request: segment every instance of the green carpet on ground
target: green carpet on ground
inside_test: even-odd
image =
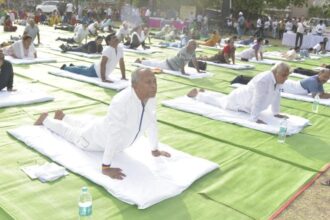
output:
[[[266,219],[294,194],[302,185],[308,181],[330,160],[329,121],[330,112],[328,107],[320,106],[319,114],[311,113],[311,104],[282,98],[281,105],[283,112],[304,117],[310,120],[313,125],[304,129],[301,133],[288,137],[285,144],[278,144],[277,136],[171,109],[161,105],[161,101],[184,95],[195,86],[225,93],[232,91],[229,82],[236,76],[241,74],[253,76],[272,67],[258,64],[254,70],[238,71],[208,65],[208,70],[215,75],[211,78],[191,80],[163,74],[158,74],[158,120],[160,141],[187,153],[219,163],[220,168],[201,178],[180,195],[168,199],[145,210],[141,210],[120,201],[92,182],[73,173],[57,181],[50,183],[42,183],[37,180],[31,181],[19,168],[24,165],[48,161],[50,160],[8,135],[6,131],[24,124],[32,124],[41,112],[63,109],[66,113],[104,115],[108,110],[108,105],[116,92],[89,84],[51,75],[46,72],[59,68],[64,63],[90,65],[96,61],[50,50],[43,46],[40,53],[58,57],[57,63],[15,66],[15,85],[28,85],[42,90],[54,96],[55,100],[51,102],[5,108],[0,108],[0,179],[0,219],[77,219],[77,201],[81,187],[87,184],[93,196],[93,219],[176,219],[180,220],[191,219]],[[330,58],[318,60],[309,60],[303,63],[289,63],[293,67],[313,68],[323,63],[329,63]],[[127,75],[136,68],[130,64],[137,58],[143,56],[133,53],[125,53]],[[176,54],[175,50],[165,49],[161,52],[147,57],[163,59]],[[43,27],[50,33],[61,33],[70,37],[72,33],[56,32],[53,28]],[[284,47],[272,47],[268,50],[284,49]],[[206,54],[212,54],[216,52],[208,50]],[[329,85],[324,86],[329,89]]]

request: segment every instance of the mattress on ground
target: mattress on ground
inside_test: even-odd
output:
[[[64,77],[79,81],[90,83],[96,85],[100,87],[107,88],[119,91],[120,90],[124,89],[130,85],[130,81],[126,80],[121,80],[121,78],[117,76],[111,76],[110,79],[111,81],[112,79],[113,83],[102,82],[99,78],[95,77],[89,77],[73,73],[64,70],[58,69],[59,70],[55,70],[49,71],[50,74],[62,77]]]
[[[208,61],[206,61],[207,64],[212,65],[213,65],[226,68],[231,69],[237,70],[241,70],[254,69],[255,68],[254,65],[248,64],[233,64],[219,63]]]
[[[265,52],[263,55],[263,57],[267,58],[280,60],[290,62],[304,62],[304,59],[301,59],[289,60],[283,57],[282,58],[282,54],[283,53],[274,51],[272,52]]]
[[[100,58],[101,56],[101,54],[97,53],[89,53],[91,54],[87,53],[80,52],[70,51],[66,51],[65,53],[74,55],[82,57],[91,58]],[[63,52],[60,48],[52,47],[50,47],[50,49],[61,52]]]
[[[250,115],[242,112],[237,112],[223,109],[207,104],[198,101],[192,98],[186,97],[188,96],[184,96],[169,100],[163,101],[162,104],[168,107],[183,111],[189,112],[201,115],[208,118],[221,121],[235,124],[268,133],[277,134],[279,130],[281,119],[274,117],[270,111],[266,110],[262,112],[259,118],[268,124],[260,124],[249,120]],[[305,126],[309,125],[309,120],[296,116],[289,115],[287,131],[287,135],[292,135],[300,132]],[[220,95],[225,96],[225,95],[220,93]]]
[[[50,101],[54,99],[53,97],[47,94],[42,91],[36,89],[25,87],[21,87],[20,89],[19,85],[17,91],[13,92],[9,92],[4,90],[0,91],[0,108],[2,107],[6,107],[13,106],[30,104],[43,102]]]
[[[124,202],[137,205],[139,209],[144,209],[171,197],[176,196],[186,189],[196,180],[213,170],[218,168],[218,164],[196,157],[187,154],[163,144],[159,145],[160,149],[168,151],[172,156],[169,158],[152,156],[148,140],[144,137],[140,139],[131,147],[116,155],[114,160],[111,166],[121,168],[126,177],[122,180],[115,180],[102,174],[101,170],[102,158],[102,152],[88,152],[76,147],[42,126],[34,126],[30,125],[17,128],[7,131],[16,138],[32,148],[75,173],[85,177],[95,183],[103,187],[112,195]]]
[[[187,75],[182,74],[180,71],[176,71],[164,69],[162,69],[162,72],[172,75],[181,77],[191,79],[196,79],[205,78],[213,76],[213,74],[208,72],[198,73],[195,68],[187,67],[185,67],[185,71]],[[155,69],[155,67],[153,67],[145,65],[138,63],[134,63],[131,65],[146,68]]]
[[[9,61],[13,64],[23,64],[21,65],[28,64],[45,63],[49,63],[56,62],[56,60],[55,58],[43,57],[39,57],[32,59],[18,59],[11,56],[5,56],[5,59]]]

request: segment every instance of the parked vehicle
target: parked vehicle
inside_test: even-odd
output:
[[[45,13],[51,13],[55,10],[58,10],[58,7],[59,1],[47,1],[43,2],[43,3],[36,6],[36,10],[40,10]]]

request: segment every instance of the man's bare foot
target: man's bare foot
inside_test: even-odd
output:
[[[63,119],[65,115],[62,110],[58,110],[56,111],[55,112],[54,119],[61,120]]]
[[[141,59],[137,58],[134,62],[135,63],[141,63]]]
[[[35,125],[42,125],[44,120],[45,120],[48,115],[48,113],[42,113],[39,117],[34,124]]]
[[[188,97],[193,98],[197,96],[198,92],[199,91],[195,88],[191,90],[187,95]]]

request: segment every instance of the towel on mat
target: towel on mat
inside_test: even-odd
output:
[[[268,124],[260,124],[249,120],[250,115],[242,112],[237,112],[224,109],[200,102],[192,98],[186,97],[188,96],[184,96],[169,100],[163,101],[162,104],[168,107],[201,115],[208,118],[212,119],[226,122],[236,124],[253,129],[261,131],[268,133],[277,134],[279,130],[281,119],[274,117],[270,111],[266,110],[262,112],[259,118]],[[287,135],[292,135],[300,132],[305,126],[309,125],[309,120],[296,116],[288,115],[289,117],[288,122]],[[217,95],[224,96],[226,94],[217,93]]]
[[[95,53],[91,53],[91,54],[80,52],[71,51],[67,51],[64,53],[75,55],[82,57],[91,58],[100,58],[101,56],[101,54]],[[60,48],[54,47],[50,47],[50,49],[57,51],[63,52]]]
[[[20,105],[24,105],[28,104],[44,102],[53,100],[54,98],[50,96],[39,90],[25,87],[19,88],[21,87],[17,87],[17,91],[13,92],[9,92],[5,90],[0,91],[0,108],[3,107],[15,106]]]
[[[30,125],[32,126],[24,126],[7,131],[16,138],[42,154],[50,158],[73,172],[83,176],[106,189],[111,194],[122,201],[131,204],[136,204],[139,209],[145,209],[166,199],[177,195],[186,189],[196,180],[213,170],[218,168],[218,165],[210,161],[189,155],[163,144],[159,145],[161,149],[168,151],[172,156],[169,158],[152,156],[148,140],[143,137],[136,141],[133,146],[116,155],[114,160],[111,166],[121,168],[126,175],[125,180],[115,180],[102,174],[101,170],[102,156],[103,152],[90,152],[84,151],[61,138],[44,127]]]
[[[189,75],[184,75],[179,71],[175,71],[166,69],[162,69],[162,72],[172,75],[190,79],[198,79],[203,78],[210,77],[214,74],[208,72],[200,73],[197,72],[195,68],[187,67],[185,67],[185,72]],[[134,63],[131,65],[135,66],[147,68],[151,68],[152,69],[157,68],[155,67],[149,66],[138,63]]]
[[[213,65],[226,68],[237,70],[255,69],[254,65],[248,64],[233,64],[219,63],[208,61],[205,62],[208,64]]]
[[[296,100],[308,102],[314,102],[314,98],[312,96],[308,95],[300,95],[294,94],[283,92],[281,92],[281,97],[285,97],[284,98]],[[323,105],[330,106],[330,99],[321,99],[320,98],[319,103]],[[246,86],[244,84],[236,83],[230,85],[233,86],[231,87],[238,88],[242,86]]]
[[[39,57],[32,59],[18,59],[11,56],[5,56],[5,59],[9,61],[13,64],[23,64],[21,65],[28,64],[45,63],[49,63],[56,62],[56,60],[55,58]]]
[[[121,80],[121,78],[117,76],[110,76],[110,80],[114,81],[113,82],[113,83],[102,82],[99,78],[95,77],[88,77],[86,76],[73,73],[63,70],[59,69],[57,70],[49,71],[50,74],[62,77],[64,77],[72,79],[79,81],[86,82],[96,85],[100,87],[107,88],[119,91],[129,86],[130,85],[130,81],[126,80]]]

